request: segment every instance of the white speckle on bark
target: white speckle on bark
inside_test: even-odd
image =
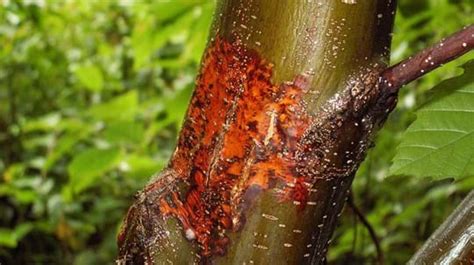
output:
[[[357,0],[342,0],[343,3],[348,4],[356,4],[357,2]]]
[[[196,237],[195,233],[192,229],[188,228],[187,230],[186,228],[185,235],[186,239],[190,240],[194,240]]]

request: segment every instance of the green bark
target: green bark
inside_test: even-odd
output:
[[[309,98],[311,108],[315,109],[323,104],[338,91],[344,89],[349,76],[361,67],[369,65],[374,62],[388,63],[391,38],[391,34],[396,2],[379,0],[359,1],[355,4],[344,3],[349,1],[267,1],[263,0],[253,1],[241,1],[223,0],[217,5],[211,36],[219,33],[229,38],[233,35],[240,36],[246,46],[259,52],[263,57],[274,64],[274,73],[273,80],[277,83],[291,80],[298,74],[307,73],[311,78],[311,87],[314,92]]]

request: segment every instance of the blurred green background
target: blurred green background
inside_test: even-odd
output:
[[[133,198],[133,194],[143,186],[151,176],[165,165],[173,149],[206,41],[214,5],[212,1],[56,1],[52,0],[28,1],[0,0],[0,264],[112,264],[116,253],[115,237],[122,217]],[[459,65],[473,58],[471,54],[441,68],[404,88],[397,108],[377,138],[377,143],[358,173],[353,188],[356,203],[366,214],[380,238],[388,264],[400,264],[408,259],[474,185],[472,178],[455,182],[403,177],[389,177],[387,171],[402,133],[414,118],[413,111],[425,101],[427,91],[442,80],[460,73]],[[469,0],[401,0],[397,14],[392,59],[397,61],[474,21],[474,3]],[[365,228],[358,223],[350,209],[346,209],[329,252],[329,262],[339,264],[371,264],[375,259],[375,249]]]

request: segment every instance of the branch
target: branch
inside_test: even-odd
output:
[[[474,222],[474,191],[471,191],[466,197],[449,216],[443,223],[432,235],[410,260],[407,264],[411,265],[422,264],[474,264]]]
[[[353,197],[352,192],[350,192],[347,200],[348,206],[352,209],[354,213],[365,227],[368,231],[373,242],[376,248],[378,265],[379,264],[380,265],[384,264],[384,259],[383,252],[380,245],[380,242],[377,236],[375,231],[368,220],[366,219],[364,214],[362,212],[355,204],[353,200]]]
[[[396,91],[403,86],[444,64],[451,61],[468,52],[474,49],[474,23],[473,25],[467,26],[433,46],[422,51],[417,54],[406,59],[397,64],[386,69],[381,73],[382,80],[387,86]]]

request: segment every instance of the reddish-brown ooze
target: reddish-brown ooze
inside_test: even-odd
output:
[[[271,84],[272,65],[259,57],[256,52],[245,48],[237,43],[230,43],[221,38],[217,38],[210,44],[204,57],[201,73],[197,80],[195,89],[177,147],[169,166],[176,172],[183,184],[189,187],[185,193],[172,192],[159,200],[159,209],[163,215],[176,217],[183,227],[184,234],[190,240],[196,240],[200,248],[199,254],[205,257],[224,254],[228,240],[226,232],[235,231],[242,225],[244,204],[250,204],[243,196],[250,187],[259,190],[274,188],[276,198],[280,200],[292,200],[304,207],[308,194],[308,184],[304,176],[298,174],[296,167],[298,153],[303,151],[300,141],[309,127],[311,117],[307,114],[302,98],[309,87],[304,76],[298,76],[293,81],[277,85]]]

